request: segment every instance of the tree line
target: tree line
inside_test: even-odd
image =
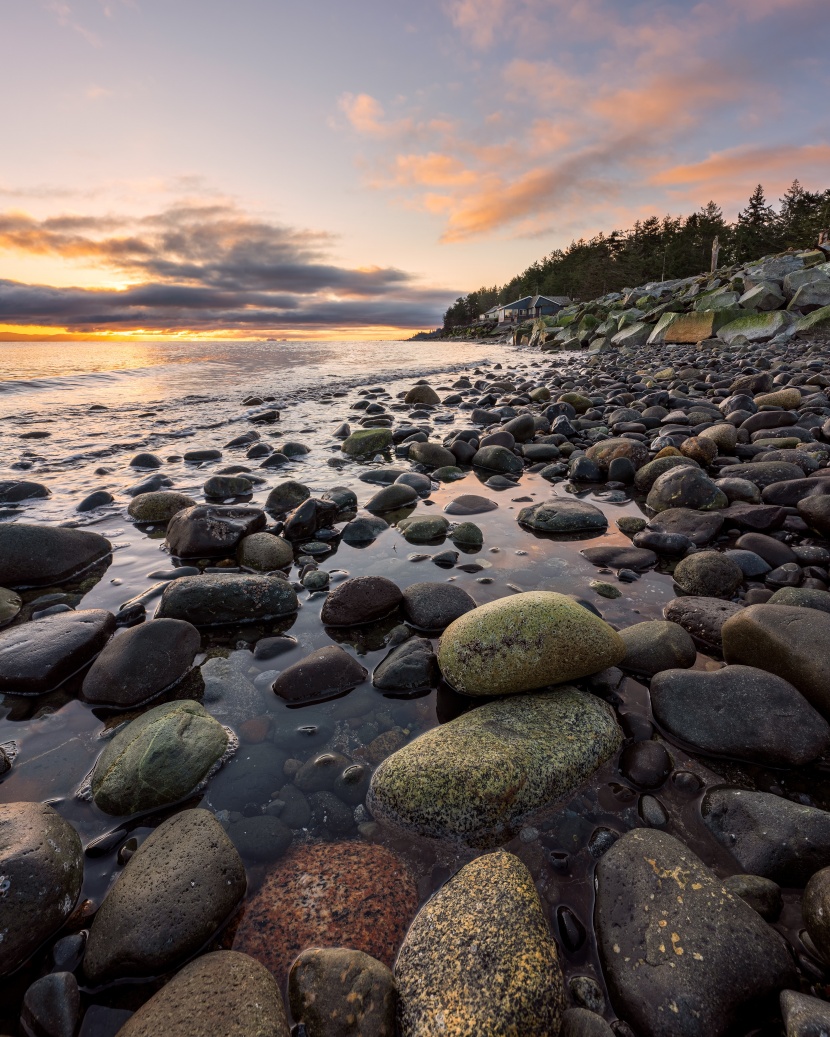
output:
[[[651,281],[695,276],[710,269],[713,238],[720,239],[719,265],[743,262],[792,247],[806,247],[817,243],[819,231],[830,226],[830,188],[822,192],[807,192],[796,179],[781,199],[778,211],[767,203],[763,187],[759,184],[733,224],[726,223],[721,209],[713,200],[687,217],[655,216],[636,222],[631,229],[601,233],[588,240],[573,241],[567,248],[553,251],[502,286],[484,287],[459,298],[444,314],[444,330],[472,323],[492,306],[530,295],[568,296],[578,302]]]

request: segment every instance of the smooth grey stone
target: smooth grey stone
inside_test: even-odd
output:
[[[801,587],[782,587],[775,591],[767,604],[815,609],[830,614],[830,593],[825,590]]]
[[[133,484],[124,491],[128,496],[133,497],[146,493],[151,493],[159,491],[174,484],[172,479],[159,473],[157,473],[137,483]]]
[[[266,511],[274,515],[286,515],[311,497],[311,491],[306,485],[294,480],[287,480],[274,487],[269,493],[264,506]]]
[[[759,555],[752,551],[740,549],[732,549],[724,552],[724,556],[737,564],[745,578],[758,578],[771,571],[770,565]]]
[[[287,580],[275,576],[234,573],[224,574],[212,573],[171,581],[164,589],[156,614],[157,618],[173,618],[186,620],[197,626],[208,626],[239,623],[254,622],[269,618],[279,618],[296,613],[298,606],[296,592]]]
[[[0,900],[0,975],[5,975],[17,969],[49,937],[61,927],[75,907],[83,883],[84,861],[80,838],[74,828],[49,805],[31,802],[0,804],[0,853],[4,888]]]
[[[744,902],[727,891],[720,880],[680,841],[657,829],[634,829],[621,836],[599,861],[596,874],[597,890],[595,921],[599,951],[614,1006],[640,1037],[720,1037],[741,1020],[750,1004],[795,981],[795,969],[785,941]]]
[[[130,467],[146,469],[156,469],[161,467],[162,461],[154,454],[147,452],[143,452],[134,456],[129,463]]]
[[[0,503],[15,503],[30,499],[43,499],[52,495],[46,486],[35,482],[24,480],[5,480],[0,482]]]
[[[186,621],[175,619],[156,619],[125,631],[110,640],[85,676],[82,688],[83,697],[90,702],[126,708],[148,701],[178,681],[188,672],[201,645],[201,638],[197,629]]]
[[[281,698],[290,703],[306,702],[339,695],[364,682],[369,672],[344,649],[336,645],[329,645],[314,652],[283,670],[272,686],[272,690]]]
[[[724,879],[724,886],[732,893],[740,897],[763,917],[767,921],[772,922],[776,921],[780,914],[783,906],[783,900],[780,887],[772,880],[756,875],[737,874]]]
[[[680,625],[698,642],[706,647],[720,649],[722,641],[722,628],[728,620],[742,611],[742,605],[714,597],[688,596],[673,599],[664,606],[663,613],[665,619]]]
[[[98,490],[90,494],[81,501],[77,506],[76,511],[84,513],[106,505],[113,502],[114,499],[111,493],[105,490]]]
[[[673,668],[687,668],[694,665],[697,653],[691,635],[679,624],[667,621],[655,620],[635,624],[618,632],[626,647],[626,655],[620,664],[622,668],[648,676]]]
[[[584,501],[562,497],[555,497],[545,502],[522,509],[519,513],[518,520],[520,524],[536,531],[563,534],[590,532],[598,534],[607,528],[607,519],[601,510]]]
[[[655,718],[671,734],[707,753],[729,756],[771,766],[802,766],[819,757],[830,745],[830,726],[794,687],[775,675],[750,666],[729,665],[721,669],[709,672],[680,669],[669,669],[655,675],[651,683],[651,702]]]
[[[215,817],[207,809],[184,810],[165,821],[141,844],[105,897],[93,921],[84,958],[84,972],[93,985],[127,977],[155,976],[165,973],[202,949],[244,897],[246,886],[245,870],[237,851]]]
[[[352,808],[337,797],[333,792],[324,790],[309,794],[308,799],[311,810],[311,825],[316,829],[322,828],[335,835],[342,836],[352,831],[355,827],[355,821]]]
[[[732,598],[743,581],[743,573],[738,564],[718,551],[698,551],[685,557],[678,562],[674,570],[673,577],[676,584],[688,595],[702,597]]]
[[[21,1018],[28,1031],[40,1037],[74,1037],[80,1013],[80,994],[76,977],[70,972],[56,972],[36,980],[26,991],[23,1002]]]
[[[339,584],[326,598],[321,613],[321,620],[325,626],[349,626],[367,624],[385,617],[399,607],[403,599],[402,593],[395,583],[385,577],[377,576],[363,576],[349,579]]]
[[[381,690],[396,691],[408,691],[431,687],[437,682],[439,676],[436,657],[431,642],[424,638],[412,638],[393,648],[375,668],[372,680],[373,685]]]
[[[0,528],[0,586],[16,589],[59,584],[79,575],[92,566],[110,555],[112,548],[108,540],[96,532],[61,527],[41,526],[22,523],[1,523]]]
[[[177,511],[168,522],[166,540],[171,556],[183,558],[208,558],[232,554],[242,537],[262,530],[266,524],[266,514],[258,508],[217,505],[198,505]]]
[[[499,504],[485,497],[472,494],[463,494],[449,502],[443,509],[446,514],[466,516],[485,513],[496,510]]]
[[[359,516],[347,523],[342,532],[341,537],[344,543],[351,544],[368,543],[374,540],[384,531],[389,528],[389,524],[383,519],[377,516],[367,514]]]
[[[396,482],[399,478],[408,473],[403,468],[385,467],[381,468],[374,468],[360,474],[359,481],[384,486],[389,486]]]
[[[411,486],[397,482],[383,488],[373,495],[366,505],[366,510],[370,512],[381,512],[392,511],[412,505],[418,502],[419,498],[418,492]]]
[[[657,556],[650,550],[634,547],[625,547],[613,545],[583,549],[580,553],[590,562],[599,567],[606,567],[615,569],[628,568],[635,570],[646,570],[657,563]]]
[[[0,691],[10,694],[33,695],[43,694],[58,686],[88,663],[105,646],[115,629],[115,616],[99,608],[75,611],[62,612],[8,628],[0,633]]]
[[[661,512],[649,520],[648,529],[658,532],[685,536],[698,547],[705,546],[719,534],[724,523],[723,511],[696,511],[686,507],[672,507]]]
[[[523,461],[506,447],[497,445],[480,448],[473,457],[472,464],[477,467],[503,474],[508,473],[518,475],[523,471]]]
[[[780,995],[780,1005],[784,1023],[786,1037],[830,1037],[830,1004],[826,1001],[792,990],[783,990]]]
[[[763,876],[785,886],[803,886],[816,871],[830,864],[830,813],[767,793],[724,787],[708,790],[702,802],[703,821],[709,830],[746,872]]]
[[[476,601],[462,588],[453,584],[434,582],[420,582],[411,585],[403,590],[403,608],[407,621],[418,629],[442,631],[459,617],[476,608]]]

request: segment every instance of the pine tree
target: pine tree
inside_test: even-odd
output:
[[[774,210],[767,204],[762,184],[758,184],[755,190],[750,197],[747,207],[738,214],[735,242],[735,261],[750,260],[775,250],[778,244],[776,232],[776,218]]]

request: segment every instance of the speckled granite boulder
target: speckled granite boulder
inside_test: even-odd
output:
[[[86,947],[83,967],[87,978],[94,986],[120,977],[162,975],[199,951],[227,919],[244,896],[246,885],[245,868],[235,848],[214,815],[204,809],[185,810],[164,821],[139,847],[105,897],[93,921]]]
[[[271,974],[255,960],[238,952],[223,950],[204,955],[187,965],[133,1015],[118,1032],[119,1037],[206,1037],[289,1037],[289,1029],[279,989]]]
[[[407,933],[394,969],[399,991],[399,1018],[402,1037],[469,1037],[474,1034],[492,1037],[546,1037],[559,1032],[564,1004],[564,988],[555,944],[550,935],[538,895],[527,867],[515,856],[502,850],[480,857],[461,869],[421,910]]]
[[[745,902],[728,891],[714,873],[681,842],[663,832],[637,828],[623,835],[598,862],[595,922],[600,955],[614,1007],[640,1037],[720,1037],[739,1021],[748,1003],[769,996],[796,980],[793,963],[784,940]]]
[[[14,971],[54,932],[59,929],[74,908],[82,887],[84,866],[81,842],[76,830],[50,806],[38,803],[21,802],[0,805],[0,869],[5,887],[0,895],[0,975]]]
[[[270,970],[280,984],[284,982],[291,964],[300,952],[311,947],[348,947],[365,952],[390,967],[405,933],[416,912],[419,898],[415,882],[403,860],[385,847],[361,842],[306,843],[292,849],[267,875],[261,887],[248,902],[234,938],[234,948],[253,956]]]
[[[457,691],[469,695],[497,695],[512,694],[560,683],[597,672],[620,663],[626,651],[623,641],[608,624],[567,596],[553,592],[534,591],[496,600],[466,613],[448,627],[441,638],[438,656],[442,675]]]
[[[124,815],[152,809],[182,799],[193,791],[227,750],[229,738],[227,731],[196,701],[184,700],[165,703],[151,709],[128,724],[114,736],[98,759],[92,779],[93,796],[97,807],[112,815]]]
[[[301,953],[291,967],[288,984],[288,995],[293,1017],[303,1024],[308,1037],[394,1037],[397,999],[394,976],[386,966],[362,952],[344,948],[311,948]]]
[[[484,705],[420,736],[384,760],[372,777],[367,804],[374,817],[392,827],[429,836],[463,840],[474,845],[491,845],[508,834],[525,814],[572,791],[609,758],[622,741],[622,734],[608,705],[590,694],[566,686],[553,692],[514,697]]]

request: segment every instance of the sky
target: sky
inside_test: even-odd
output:
[[[439,325],[443,311],[460,294],[506,281],[537,259],[579,237],[627,226],[648,215],[689,213],[713,197],[732,219],[759,181],[774,204],[795,177],[811,190],[830,187],[830,0],[419,0],[7,0],[0,0],[5,99],[0,107],[0,337],[201,336],[251,338],[394,338]]]

